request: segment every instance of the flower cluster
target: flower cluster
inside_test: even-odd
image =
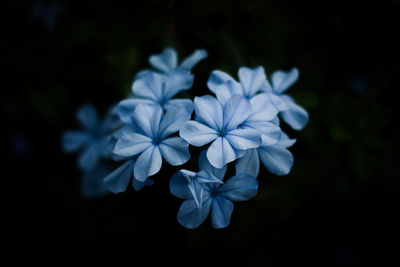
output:
[[[233,202],[249,200],[257,195],[258,187],[257,177],[260,169],[260,162],[271,173],[277,175],[287,175],[293,166],[293,156],[288,148],[296,142],[283,132],[280,126],[280,119],[296,130],[302,129],[308,123],[308,113],[284,92],[298,79],[298,70],[295,68],[288,72],[275,71],[268,81],[263,67],[252,68],[241,67],[238,72],[238,81],[225,72],[218,70],[213,71],[208,79],[207,86],[213,95],[196,96],[193,101],[188,98],[174,98],[192,87],[194,79],[191,69],[199,62],[208,56],[206,50],[197,50],[179,64],[175,50],[168,48],[159,54],[153,55],[149,58],[149,63],[156,70],[144,70],[137,74],[132,86],[132,94],[127,98],[111,109],[104,122],[100,125],[96,111],[91,105],[85,106],[78,111],[78,120],[84,129],[80,131],[68,131],[63,136],[63,147],[66,152],[82,150],[78,163],[83,171],[103,170],[101,159],[117,161],[121,162],[120,166],[106,175],[99,174],[96,179],[97,190],[102,193],[105,188],[113,193],[125,192],[130,182],[136,191],[155,182],[150,178],[161,170],[164,161],[173,166],[184,165],[191,157],[189,145],[204,148],[198,157],[198,172],[182,169],[170,178],[170,192],[175,196],[184,200],[177,214],[178,223],[187,228],[195,228],[202,224],[211,212],[213,228],[223,228],[228,226],[233,209]],[[226,180],[224,179],[229,163],[234,164],[235,175]]]

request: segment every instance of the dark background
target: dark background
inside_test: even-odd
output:
[[[398,173],[399,126],[397,118],[398,100],[393,94],[399,90],[399,21],[400,2],[395,0],[375,1],[161,1],[39,1],[4,1],[2,11],[2,82],[3,145],[6,155],[3,167],[3,219],[7,246],[13,250],[42,248],[61,251],[99,249],[123,246],[132,252],[124,256],[136,258],[168,252],[172,261],[185,263],[182,256],[196,262],[241,263],[247,266],[350,266],[358,264],[370,264],[376,266],[393,266],[399,264],[400,180]],[[181,60],[197,48],[205,48],[210,56],[194,68],[195,80],[190,96],[209,94],[205,84],[212,69],[222,69],[235,77],[239,66],[264,66],[268,76],[276,69],[288,70],[296,66],[300,71],[300,79],[288,92],[310,113],[310,122],[304,130],[298,132],[285,128],[290,136],[298,140],[291,150],[296,160],[291,173],[283,177],[271,175],[263,169],[259,176],[259,192],[256,199],[236,204],[228,229],[213,230],[208,219],[199,229],[187,230],[178,225],[175,216],[181,202],[169,193],[168,178],[179,169],[165,165],[155,177],[156,184],[136,193],[130,186],[125,193],[93,199],[83,197],[80,192],[81,173],[76,166],[76,155],[67,155],[61,151],[60,136],[63,131],[80,127],[75,120],[75,112],[80,105],[91,102],[104,114],[108,107],[125,97],[129,91],[135,73],[149,66],[147,62],[149,55],[160,52],[166,46],[175,47]]]

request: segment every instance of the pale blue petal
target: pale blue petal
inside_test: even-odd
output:
[[[234,129],[248,118],[251,112],[251,105],[249,101],[247,99],[240,95],[233,95],[226,103],[223,110],[223,125],[225,130],[228,131],[232,129]]]
[[[230,222],[231,215],[233,211],[233,204],[230,200],[220,197],[216,196],[218,197],[213,198],[212,205],[212,226],[217,229],[224,228],[228,226]]]
[[[282,132],[281,137],[279,143],[279,145],[284,147],[287,148],[293,146],[296,141],[296,139],[293,139],[289,138],[289,137],[286,133]]]
[[[99,143],[98,142],[94,142],[86,148],[83,151],[80,155],[78,159],[78,166],[82,169],[86,171],[90,171],[91,170],[97,166],[100,160],[102,151],[101,152],[101,147]]]
[[[264,94],[260,94],[256,95],[250,99],[251,109],[251,114],[247,119],[246,121],[269,121],[276,117],[279,111],[276,107],[272,102],[270,97],[267,94],[263,93]]]
[[[228,132],[225,136],[225,137],[229,142],[231,145],[238,149],[247,150],[245,149],[255,148],[259,147],[262,141],[260,131],[253,129],[249,128],[247,129],[235,129]]]
[[[223,168],[226,164],[235,160],[236,159],[236,155],[234,150],[226,138],[219,137],[211,144],[207,151],[207,157],[211,165],[215,167],[216,168]]]
[[[191,114],[188,109],[184,108],[181,107],[183,106],[173,106],[165,113],[161,121],[159,129],[159,137],[162,139],[180,130],[187,121],[189,121]]]
[[[209,198],[205,200],[204,200],[202,204],[201,208],[199,208],[194,200],[187,200],[183,202],[178,212],[177,216],[177,220],[182,226],[186,228],[191,229],[195,228],[201,225],[206,219],[210,211],[211,207],[212,200],[213,199]]]
[[[284,100],[287,107],[288,105],[288,109],[282,112],[281,111],[281,115],[282,119],[294,129],[296,130],[300,130],[305,127],[305,126],[308,122],[309,115],[308,115],[307,111],[297,104],[296,104],[292,98],[286,95],[281,96]]]
[[[287,72],[283,71],[276,71],[273,73],[271,78],[274,91],[278,94],[281,94],[297,81],[299,74],[298,70],[297,68],[293,68],[292,70]]]
[[[146,186],[150,186],[154,184],[154,181],[148,178],[146,181],[142,182],[134,178],[133,181],[132,185],[135,190],[138,191],[142,189],[142,188]]]
[[[234,201],[245,201],[250,199],[256,196],[258,188],[258,184],[257,179],[253,176],[243,173],[241,173],[234,176],[229,179],[222,185],[218,189],[218,195],[224,198]]]
[[[280,126],[280,121],[279,117],[276,117],[270,121],[269,122],[277,126]]]
[[[238,72],[238,76],[244,90],[244,95],[247,97],[251,97],[255,95],[258,91],[260,91],[266,80],[265,69],[261,66],[258,67],[253,69],[252,69],[245,67],[241,67]]]
[[[282,96],[272,93],[268,93],[270,94],[266,94],[270,97],[271,101],[279,111],[283,111],[287,109],[288,108],[285,103],[285,101],[280,97]]]
[[[194,77],[190,72],[189,70],[181,68],[179,68],[174,70],[169,74],[168,78],[165,83],[165,88],[162,94],[162,98],[161,99],[165,101],[172,98],[174,96],[178,93],[183,90],[186,90],[192,87],[194,79]]]
[[[190,99],[170,99],[165,103],[164,108],[167,111],[172,108],[176,106],[181,107],[179,108],[184,108],[191,114],[192,114],[194,107],[193,101]]]
[[[261,160],[264,166],[273,174],[281,176],[285,175],[289,173],[293,165],[294,160],[292,155],[289,150],[284,147],[277,145],[267,147],[263,146],[258,149],[258,153]]]
[[[241,158],[237,160],[235,165],[236,173],[237,174],[243,173],[256,177],[258,176],[260,165],[257,149],[248,149],[250,150],[246,150],[246,154]]]
[[[234,150],[236,155],[236,159],[243,158],[241,157],[245,156],[247,150],[238,149],[234,147],[233,148]]]
[[[110,192],[107,188],[104,183],[104,177],[109,173],[111,169],[110,166],[106,165],[99,165],[99,166],[93,169],[92,171],[86,172],[84,174],[81,181],[81,192],[84,197],[91,198],[95,198],[104,196],[110,193]]]
[[[243,95],[242,85],[234,80],[228,80],[220,85],[215,89],[215,93],[219,102],[224,105],[234,94]]]
[[[129,183],[130,182],[133,175],[133,169],[135,161],[133,160],[128,160],[123,164],[105,177],[104,182],[106,186],[111,192],[115,194],[126,191],[127,188]]]
[[[199,62],[208,56],[208,54],[206,50],[202,49],[197,49],[199,50],[196,50],[189,56],[180,64],[180,67],[185,68],[190,70],[191,69]]]
[[[189,149],[188,148],[189,144],[184,140],[180,137],[172,137],[170,138],[165,139],[159,144],[159,148],[162,156],[170,165],[176,166],[181,165],[188,161],[190,157]]]
[[[157,146],[154,146],[150,147],[141,154],[136,161],[134,168],[134,175],[136,179],[142,182],[144,182],[148,177],[153,175],[157,173],[161,168],[162,164],[162,159],[160,151],[158,147]]]
[[[223,122],[223,111],[221,105],[218,100],[211,96],[206,95],[201,97],[195,97],[194,102],[194,107],[196,115],[196,120],[207,125],[208,126],[214,129],[221,129]]]
[[[152,100],[156,102],[160,101],[162,99],[163,89],[163,85],[165,78],[165,77],[159,74],[153,72],[149,72],[139,78],[139,79],[135,80],[132,86],[132,90],[135,96],[138,97]]]
[[[204,170],[200,170],[197,174],[196,176],[196,180],[200,183],[210,183],[223,184],[222,179],[217,178],[214,174],[208,171]]]
[[[262,138],[262,145],[265,146],[269,146],[277,144],[280,141],[282,132],[280,127],[275,125],[275,124],[268,122],[263,126],[264,127],[259,128],[262,134],[261,136]]]
[[[80,131],[70,130],[72,131],[67,131],[62,134],[62,139],[61,141],[63,150],[68,153],[77,151],[87,144],[86,143],[90,140],[90,137],[88,133],[84,131]]]
[[[184,124],[183,128],[179,132],[181,137],[189,143],[194,146],[202,146],[209,143],[214,140],[218,137],[217,132],[217,131],[196,121],[189,121]]]
[[[150,105],[155,104],[157,103],[153,100],[141,98],[130,98],[120,102],[117,107],[117,112],[121,121],[125,122],[126,123],[133,123],[133,121],[132,116],[135,109],[139,104]]]
[[[132,117],[135,125],[141,130],[143,134],[149,137],[154,138],[158,138],[158,130],[160,123],[161,118],[163,113],[161,108],[159,106],[149,105],[138,105],[136,108]]]
[[[222,71],[218,70],[214,70],[210,75],[210,76],[208,80],[207,85],[211,92],[216,93],[216,88],[220,85],[229,80],[234,81],[234,79],[228,74]]]
[[[212,166],[207,158],[206,154],[207,150],[204,150],[200,153],[198,161],[199,165],[199,169],[202,170],[212,173],[214,176],[221,180],[223,180],[227,169],[227,165],[221,168],[216,168]]]
[[[123,135],[117,142],[114,149],[113,153],[117,155],[128,157],[130,156],[134,156],[146,150],[150,147],[153,146],[153,140],[150,138],[146,136],[139,134],[133,133],[131,134]]]
[[[169,72],[177,67],[177,54],[175,50],[171,48],[165,48],[161,53],[150,56],[149,60],[149,64],[156,69],[160,71],[165,73],[169,73]]]
[[[179,198],[186,199],[193,199],[193,195],[188,186],[190,179],[196,176],[196,173],[194,172],[189,171],[185,170],[181,170],[173,175],[170,180],[169,186],[171,194]]]

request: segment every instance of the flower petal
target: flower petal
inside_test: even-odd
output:
[[[229,179],[222,185],[218,189],[218,196],[228,199],[232,201],[245,201],[250,199],[256,196],[258,188],[258,183],[257,179],[253,176],[243,173],[241,173],[234,176]]]
[[[309,115],[308,115],[307,111],[297,104],[296,104],[292,98],[286,95],[283,95],[282,98],[284,99],[285,103],[288,108],[287,110],[281,112],[281,116],[284,121],[289,124],[292,128],[296,130],[300,130],[305,127],[305,126],[308,122]]]
[[[139,104],[150,105],[155,104],[157,103],[153,100],[141,98],[128,98],[130,99],[123,100],[118,104],[117,108],[117,112],[121,120],[126,123],[133,123],[133,121],[132,116],[135,109]]]
[[[177,54],[175,50],[171,48],[165,48],[161,53],[150,56],[149,60],[149,64],[156,69],[160,71],[165,73],[169,73],[169,72],[177,67]]]
[[[110,170],[110,166],[106,165],[99,165],[98,167],[93,169],[92,171],[86,172],[84,174],[81,181],[81,191],[84,197],[92,198],[99,197],[109,194],[110,192],[107,188],[104,183],[104,177],[108,174]]]
[[[142,182],[146,181],[147,178],[155,174],[161,169],[162,163],[162,159],[160,151],[158,147],[157,146],[153,146],[151,147],[150,147],[141,154],[136,161],[134,168],[134,175],[136,179]]]
[[[218,196],[214,198],[213,197],[212,206],[212,226],[217,229],[224,228],[228,226],[230,222],[231,215],[233,211],[233,203],[229,200]]]
[[[159,147],[162,157],[170,164],[174,166],[182,165],[183,164],[189,160],[190,156],[189,150],[188,148],[189,144],[184,140],[180,137],[173,137],[165,139],[160,143]]]
[[[262,141],[260,132],[254,129],[248,128],[246,129],[235,129],[230,131],[226,133],[225,137],[229,142],[231,145],[238,149],[242,149],[247,150],[245,149],[255,148],[259,147]]]
[[[138,105],[135,110],[132,117],[134,123],[141,132],[145,135],[153,139],[158,137],[158,132],[161,119],[163,114],[162,110],[159,106],[151,105]]]
[[[147,72],[134,81],[134,82],[132,86],[132,90],[135,96],[138,97],[147,99],[152,100],[155,102],[159,102],[162,98],[163,89],[163,85],[165,78],[164,76],[153,72]]]
[[[287,72],[278,70],[273,73],[271,77],[273,87],[274,91],[278,94],[281,94],[297,81],[299,74],[298,70],[297,68],[293,68],[292,70]]]
[[[250,99],[251,109],[251,115],[248,117],[246,121],[269,121],[276,117],[279,111],[276,107],[272,102],[270,97],[267,94],[264,93],[256,95]]]
[[[194,102],[194,107],[196,115],[196,121],[203,123],[210,127],[214,129],[219,129],[222,127],[223,119],[223,111],[220,103],[213,97],[209,95],[207,95],[200,97],[195,97]]]
[[[170,99],[166,104],[165,102],[164,109],[167,111],[172,108],[176,106],[179,106],[180,108],[184,108],[191,114],[192,114],[194,107],[193,101],[190,99]]]
[[[215,93],[216,95],[216,88],[220,85],[229,80],[234,81],[235,81],[230,75],[222,71],[218,70],[214,70],[210,75],[208,80],[207,85],[211,92]]]
[[[86,171],[90,171],[91,170],[97,166],[100,160],[102,152],[101,149],[100,143],[96,142],[94,142],[86,148],[85,149],[80,155],[78,159],[78,164],[81,169]]]
[[[141,190],[142,188],[146,186],[150,186],[154,184],[154,181],[148,178],[148,179],[145,180],[147,181],[142,182],[134,178],[132,184],[133,188],[137,191]]]
[[[95,130],[99,127],[100,121],[95,107],[91,104],[86,104],[78,109],[76,116],[78,121],[80,125],[86,129],[91,131]]]
[[[257,177],[259,172],[260,163],[258,155],[257,149],[248,149],[250,150],[246,150],[246,154],[242,157],[236,161],[235,167],[236,171],[236,174],[244,173],[250,175],[254,177]]]
[[[238,72],[238,76],[244,90],[244,95],[247,97],[251,97],[255,95],[262,87],[265,83],[266,77],[264,68],[260,65],[259,67],[252,69],[245,67],[241,67]]]
[[[286,133],[282,132],[281,137],[279,141],[279,145],[282,146],[286,148],[291,147],[296,141],[296,139],[290,139],[288,135]]]
[[[207,151],[207,157],[211,165],[215,167],[216,168],[223,168],[226,164],[235,160],[236,159],[236,155],[234,150],[226,138],[220,137],[219,137],[211,144]]]
[[[104,180],[104,182],[106,186],[111,192],[115,194],[126,191],[126,190],[131,179],[133,175],[133,169],[135,162],[134,160],[128,160],[123,164],[115,170],[109,174],[108,174]]]
[[[282,146],[278,145],[271,146],[262,146],[258,149],[258,153],[261,160],[264,166],[272,173],[276,175],[281,176],[285,175],[289,173],[293,165],[294,160],[292,155],[289,150]]]
[[[179,198],[186,199],[193,199],[193,195],[188,186],[190,179],[195,177],[197,173],[186,170],[180,170],[180,171],[176,173],[171,177],[169,185],[170,190],[171,194]]]
[[[206,50],[202,49],[197,49],[199,50],[196,50],[184,60],[183,61],[180,65],[181,68],[191,69],[199,62],[208,56],[208,54]]]
[[[240,95],[244,95],[243,94],[242,86],[239,83],[234,80],[228,80],[220,85],[215,89],[215,93],[219,102],[224,105],[232,96],[236,94]]]
[[[194,79],[194,77],[190,72],[189,70],[181,68],[179,68],[170,72],[168,78],[165,82],[165,87],[163,92],[162,93],[162,101],[166,101],[170,99],[178,93],[183,90],[186,90],[192,87]]]
[[[191,114],[187,108],[182,108],[182,106],[173,106],[165,113],[161,121],[159,129],[159,135],[161,139],[162,139],[180,130],[187,121],[189,121]]]
[[[90,137],[88,133],[84,131],[80,131],[70,130],[71,131],[67,131],[62,134],[61,142],[63,150],[68,153],[77,151],[83,147],[90,139]]]
[[[193,200],[188,200],[184,201],[180,207],[180,208],[177,215],[177,220],[182,226],[186,228],[191,229],[195,228],[201,225],[206,219],[210,211],[211,207],[212,200],[213,199],[209,198],[205,200],[204,199],[200,208],[197,206],[195,201]]]
[[[122,156],[134,156],[146,150],[150,147],[153,146],[152,139],[146,136],[140,134],[132,133],[133,134],[128,134],[124,135],[119,139],[118,140],[115,146],[113,153]]]
[[[223,126],[226,131],[228,131],[235,128],[247,119],[251,113],[251,107],[250,103],[247,99],[240,95],[233,95],[226,103],[224,107],[223,114]]]
[[[179,132],[181,137],[189,143],[194,146],[202,146],[214,140],[218,137],[217,132],[217,131],[196,121],[189,121],[184,124],[183,128]]]
[[[207,158],[206,154],[207,150],[204,150],[200,153],[198,162],[199,164],[199,169],[202,170],[212,173],[214,176],[221,180],[223,180],[224,177],[227,169],[227,165],[219,169],[212,166]]]

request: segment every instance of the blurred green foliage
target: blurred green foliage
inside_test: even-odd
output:
[[[209,1],[158,0],[144,1],[44,1],[5,1],[2,18],[5,35],[1,43],[4,80],[2,94],[6,128],[5,144],[12,176],[7,178],[7,192],[13,203],[7,210],[16,221],[14,230],[29,240],[38,235],[58,244],[78,243],[99,247],[118,244],[167,250],[171,241],[177,242],[174,251],[210,253],[240,251],[242,256],[232,255],[220,261],[259,266],[307,265],[338,266],[372,262],[394,262],[399,260],[390,249],[382,252],[375,246],[399,241],[400,181],[398,173],[399,129],[396,112],[398,105],[394,92],[398,90],[400,73],[398,52],[400,36],[397,20],[399,1],[382,1],[371,3],[356,1]],[[197,48],[205,48],[210,56],[194,68],[195,82],[190,96],[209,94],[206,84],[209,73],[215,69],[222,69],[235,77],[239,66],[264,66],[268,75],[278,69],[288,70],[296,66],[300,71],[299,81],[287,92],[309,111],[311,121],[303,131],[298,132],[285,128],[290,136],[298,139],[292,150],[295,160],[292,172],[284,177],[274,176],[263,170],[259,176],[260,187],[258,196],[253,200],[235,206],[230,227],[219,231],[212,230],[208,221],[198,229],[189,231],[180,227],[174,218],[181,202],[168,193],[168,179],[178,168],[165,168],[155,178],[156,184],[137,193],[130,189],[126,193],[93,200],[79,196],[80,174],[75,164],[75,157],[60,152],[59,138],[63,130],[78,127],[74,115],[80,105],[91,101],[102,113],[129,93],[135,73],[149,67],[147,60],[149,55],[160,52],[166,46],[176,47],[181,59]],[[49,5],[56,2],[61,7],[55,15],[55,26],[50,28],[46,22],[50,15],[35,16],[38,5]]]

